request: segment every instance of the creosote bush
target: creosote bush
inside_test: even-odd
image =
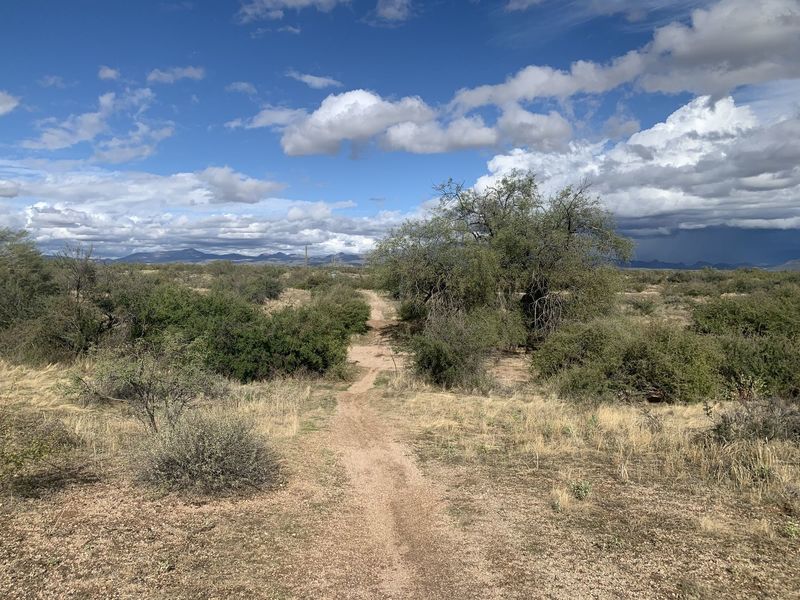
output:
[[[268,486],[277,480],[279,469],[277,457],[262,438],[255,433],[252,424],[240,418],[193,411],[185,415],[174,427],[160,431],[148,439],[138,465],[139,479],[164,491],[175,491],[193,494],[221,494]]]
[[[280,279],[278,270],[270,267],[259,267],[247,265],[235,266],[231,264],[215,278],[212,288],[214,292],[233,293],[251,303],[260,304],[267,300],[277,299],[284,290],[284,286]]]
[[[701,333],[724,335],[732,334],[749,337],[772,335],[782,335],[792,337],[800,336],[800,285],[782,285],[768,292],[761,291],[745,296],[718,298],[696,306],[693,311],[694,328]]]
[[[138,329],[134,334],[157,342],[167,333],[180,336],[196,344],[207,367],[218,374],[245,382],[298,372],[322,374],[344,361],[350,334],[365,330],[370,309],[356,292],[334,289],[322,294],[311,305],[284,309],[268,315],[239,297],[224,293],[199,294],[181,286],[167,284],[156,286],[145,299],[132,307],[134,314],[133,321]]]

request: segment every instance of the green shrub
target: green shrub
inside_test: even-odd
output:
[[[279,298],[284,289],[284,285],[278,277],[278,273],[275,269],[258,267],[247,265],[231,265],[228,269],[217,275],[212,285],[212,291],[224,294],[234,294],[254,304],[261,304],[266,300]]]
[[[44,298],[35,318],[16,322],[7,330],[0,332],[0,349],[5,356],[13,360],[34,364],[44,364],[69,361],[95,347],[109,329],[110,323],[106,316],[94,303],[86,301],[77,301],[73,298],[65,295],[57,295]]]
[[[7,329],[15,323],[35,317],[43,299],[56,293],[57,287],[53,277],[51,265],[46,262],[26,232],[15,232],[8,229],[0,228],[0,330]]]
[[[309,290],[313,290],[327,287],[333,284],[335,280],[335,273],[329,270],[318,268],[300,268],[292,269],[288,274],[287,285],[291,287]]]
[[[656,311],[657,305],[656,301],[651,298],[634,298],[629,301],[630,306],[638,313],[642,315],[649,316],[653,315]]]
[[[671,402],[680,401],[700,401],[719,394],[720,386],[718,371],[719,358],[717,348],[713,341],[674,326],[661,323],[642,325],[629,320],[604,320],[571,324],[554,333],[534,352],[533,365],[540,375],[555,382],[560,393],[568,397],[594,399],[614,397],[638,398]]]
[[[329,313],[314,306],[290,308],[275,313],[272,317],[268,331],[271,367],[273,372],[293,373],[300,371],[322,374],[331,368],[344,362],[346,358],[350,332]]]
[[[277,299],[282,293],[284,288],[279,279],[271,277],[261,277],[248,283],[244,290],[244,294],[245,298],[252,302],[260,304],[267,300]]]
[[[432,383],[448,388],[455,387],[475,387],[485,381],[486,373],[484,365],[487,351],[494,343],[492,328],[484,322],[479,314],[470,314],[455,310],[440,310],[430,314],[423,332],[412,339],[413,362],[416,373]]]
[[[398,312],[398,316],[401,321],[411,322],[425,319],[428,314],[428,308],[424,303],[416,299],[410,299],[401,301]]]
[[[173,428],[163,430],[149,438],[142,455],[136,463],[140,480],[163,490],[205,494],[216,494],[266,486],[276,481],[278,474],[278,462],[274,453],[254,431],[252,425],[239,418],[218,416],[201,413],[186,414]]]
[[[646,286],[664,283],[669,273],[663,270],[647,269],[625,269],[627,283],[630,287],[632,291],[642,291]]]
[[[345,361],[349,335],[340,323],[334,322],[329,314],[312,306],[287,308],[251,323],[243,323],[226,320],[216,322],[204,339],[207,364],[216,372],[245,382],[267,378],[283,373],[306,372],[320,374]]]
[[[691,281],[694,277],[692,272],[679,270],[678,271],[670,271],[666,277],[666,282],[671,283],[685,283]]]
[[[350,333],[365,330],[370,308],[356,292],[334,288],[319,297],[309,306],[289,308],[267,315],[239,296],[221,293],[199,294],[180,285],[155,285],[146,300],[132,306],[133,320],[132,336],[145,338],[157,344],[166,336],[175,335],[194,344],[208,368],[217,373],[244,382],[271,377],[277,374],[303,371],[320,374],[345,360]]]
[[[118,348],[99,354],[95,363],[93,379],[76,379],[76,391],[85,402],[108,401],[123,401],[139,421],[152,431],[174,426],[191,403],[199,399],[215,399],[224,395],[227,390],[225,381],[214,376],[205,369],[201,357],[193,347],[175,337],[170,337],[158,346],[140,340],[126,348]]]
[[[792,398],[800,398],[800,339],[776,335],[753,337],[748,338],[736,335],[719,336],[719,342],[723,357],[720,368],[721,374],[731,391],[741,398],[750,396],[750,389],[756,382],[763,387],[763,392],[770,395]]]
[[[345,335],[364,333],[368,331],[367,321],[370,317],[371,309],[361,293],[349,287],[338,284],[317,291],[314,295],[313,306],[328,315],[333,323],[342,328]]]
[[[606,363],[612,355],[619,354],[636,325],[628,321],[617,319],[600,319],[586,323],[575,323],[567,324],[552,334],[534,353],[532,358],[533,364],[541,376],[548,378],[573,367],[595,363]]]
[[[788,336],[800,336],[800,287],[793,285],[783,285],[770,292],[758,292],[748,296],[718,298],[696,306],[693,311],[694,328],[699,332],[721,335],[760,336],[776,334]]]
[[[574,481],[570,483],[570,490],[574,498],[581,501],[586,500],[589,496],[592,490],[592,486],[590,482],[585,480],[578,481]]]
[[[669,325],[656,324],[642,328],[636,337],[624,348],[620,362],[612,374],[614,384],[623,395],[669,402],[681,401],[696,402],[716,396],[719,392],[719,379],[717,373],[719,358],[714,342],[688,331]]]

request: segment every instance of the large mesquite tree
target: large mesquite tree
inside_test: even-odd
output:
[[[483,190],[468,188],[450,181],[437,187],[441,200],[429,218],[407,222],[393,231],[378,245],[372,257],[385,286],[398,298],[428,305],[470,310],[479,306],[496,306],[499,310],[521,310],[532,341],[552,330],[564,316],[600,309],[612,296],[607,267],[614,261],[627,259],[631,249],[630,241],[616,233],[612,217],[588,191],[588,186],[568,187],[549,197],[541,195],[533,174],[515,171]]]

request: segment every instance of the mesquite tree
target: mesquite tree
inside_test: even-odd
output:
[[[612,217],[589,192],[587,185],[567,187],[550,197],[541,195],[533,173],[515,171],[482,190],[465,187],[451,180],[437,187],[440,201],[429,218],[407,222],[391,232],[376,248],[371,259],[386,286],[395,297],[434,308],[438,306],[468,310],[481,306],[493,306],[501,310],[522,311],[531,343],[551,331],[562,318],[601,309],[613,295],[607,267],[614,261],[627,259],[631,249],[630,241],[616,233]]]

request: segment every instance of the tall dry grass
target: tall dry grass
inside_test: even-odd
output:
[[[529,392],[518,392],[509,397],[498,396],[490,397],[443,393],[427,389],[415,389],[406,382],[401,382],[402,412],[419,434],[440,457],[458,460],[522,461],[535,467],[545,462],[556,465],[561,460],[574,460],[587,465],[602,464],[620,481],[686,483],[725,486],[762,499],[779,502],[792,512],[800,511],[800,447],[792,442],[739,440],[725,445],[703,435],[713,424],[702,405],[657,405],[651,406],[612,404],[589,406],[571,403]]]
[[[70,399],[66,392],[70,379],[70,371],[59,365],[36,368],[14,365],[0,359],[0,409],[36,411],[58,419],[79,439],[94,470],[99,473],[111,471],[121,466],[126,454],[146,433],[140,423],[129,414],[124,405],[83,405]],[[302,414],[313,390],[308,381],[287,378],[264,383],[232,384],[229,396],[220,402],[194,405],[191,409],[219,416],[239,416],[254,424],[255,430],[270,440],[290,439],[300,432]],[[71,370],[85,373],[91,370],[91,362],[87,360],[73,366]]]

